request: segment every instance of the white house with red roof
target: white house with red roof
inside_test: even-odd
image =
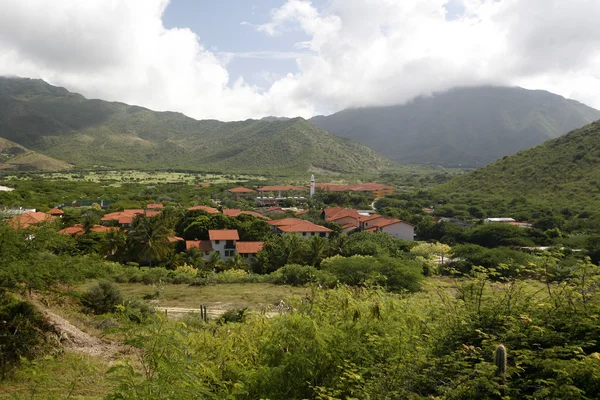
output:
[[[214,251],[219,253],[222,260],[225,260],[234,257],[236,254],[236,242],[239,241],[239,235],[237,230],[209,230],[209,238],[211,242],[213,250]]]
[[[383,232],[387,233],[393,237],[399,239],[410,241],[414,241],[414,225],[408,223],[397,219],[383,219],[385,220],[380,220],[374,224],[372,229],[376,232]]]

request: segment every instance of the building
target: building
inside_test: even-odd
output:
[[[237,230],[209,230],[209,239],[210,239],[213,251],[218,252],[220,255],[222,260],[226,260],[231,258],[236,255],[236,242],[239,241],[239,235]]]
[[[264,242],[236,242],[236,249],[237,253],[248,262],[255,258],[256,258],[257,253],[263,250]]]
[[[215,208],[209,206],[199,205],[197,206],[195,206],[187,208],[188,211],[195,211],[199,210],[204,211],[210,214],[219,214],[219,211]]]
[[[55,217],[49,214],[41,212],[36,212],[32,211],[17,215],[10,219],[5,222],[14,229],[25,229],[37,225],[54,221]]]
[[[313,236],[330,237],[332,230],[323,226],[315,224],[309,221],[295,218],[286,218],[279,220],[269,221],[270,224],[275,232],[280,234],[287,233],[293,233],[301,237],[308,238]]]
[[[511,218],[506,218],[502,217],[500,218],[488,218],[484,219],[484,223],[510,223],[517,222],[515,219]]]
[[[390,219],[386,220],[382,220],[378,222],[373,225],[375,232],[384,232],[395,238],[410,241],[414,241],[414,225],[405,222],[397,219]]]
[[[256,191],[248,188],[243,187],[239,186],[241,187],[231,188],[233,189],[228,189],[228,192],[233,194],[238,198],[239,198],[246,195],[251,195],[256,193]]]
[[[57,208],[54,208],[50,210],[46,213],[52,216],[61,218],[64,214],[64,211],[61,210]]]
[[[228,260],[239,254],[243,258],[249,261],[256,257],[257,253],[263,249],[264,242],[245,242],[239,241],[239,235],[237,230],[209,230],[209,240],[191,240],[186,241],[186,252],[195,249],[203,253],[204,258],[208,259],[211,253],[216,252],[218,253],[222,261]]]
[[[231,217],[236,217],[242,214],[249,215],[266,220],[270,220],[271,219],[257,212],[253,211],[247,211],[236,209],[223,209],[223,215],[225,215]]]

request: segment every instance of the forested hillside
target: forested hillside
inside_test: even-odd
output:
[[[451,166],[478,167],[538,144],[600,119],[600,112],[582,104],[545,91],[503,87],[476,87],[472,88],[459,88],[427,97],[420,97],[406,104],[397,106],[350,109],[331,115],[312,118],[311,123],[332,133],[350,138],[364,144],[397,162],[408,164],[424,163]]]
[[[235,171],[253,172],[302,173],[313,171],[356,172],[375,172],[391,167],[393,163],[364,146],[350,140],[338,137],[317,128],[300,118],[289,120],[251,120],[227,123],[211,120],[198,121],[174,112],[155,112],[144,108],[99,100],[90,100],[61,88],[54,87],[40,80],[0,78],[0,136],[39,152],[81,167],[108,167],[142,169],[169,169]]]

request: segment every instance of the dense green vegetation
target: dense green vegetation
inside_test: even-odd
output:
[[[40,80],[0,78],[0,136],[48,156],[82,167],[111,167],[152,170],[172,169],[282,174],[286,173],[331,172],[356,173],[377,172],[394,166],[391,161],[354,141],[336,136],[315,127],[301,118],[274,121],[256,120],[226,123],[210,120],[198,121],[174,112],[155,112],[144,108],[96,100],[88,100],[63,88],[54,87]]]
[[[456,88],[447,92],[434,94],[430,97],[420,97],[404,105],[344,110],[332,115],[312,118],[310,122],[325,130],[360,142],[398,162],[406,164],[439,164],[449,166],[478,167],[564,134],[600,118],[600,112],[577,102],[547,92],[504,87]]]
[[[0,137],[0,170],[17,170],[21,171],[40,170],[45,170],[54,171],[68,169],[72,166],[64,161],[60,161],[29,150],[15,143]]]
[[[540,228],[551,228],[556,227],[573,231],[592,231],[597,230],[600,206],[600,122],[596,122],[536,147],[498,161],[486,167],[456,178],[431,190],[431,199],[444,205],[437,209],[446,216],[463,216],[484,217],[511,216],[520,220],[537,222]]]

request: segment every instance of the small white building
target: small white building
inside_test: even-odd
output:
[[[414,225],[408,223],[397,219],[391,219],[389,220],[381,221],[377,223],[373,226],[376,232],[384,232],[390,235],[395,238],[400,239],[407,241],[414,241]]]
[[[488,218],[484,219],[484,223],[512,223],[517,222],[515,219],[511,218],[506,218],[500,217],[502,218]]]

